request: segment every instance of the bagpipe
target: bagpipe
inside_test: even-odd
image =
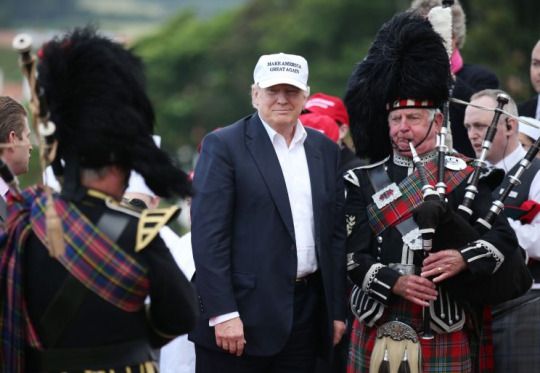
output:
[[[473,214],[472,206],[475,198],[478,193],[478,185],[482,171],[486,168],[487,164],[485,160],[497,130],[497,126],[501,114],[509,115],[502,109],[509,99],[503,95],[499,95],[497,108],[488,110],[494,110],[494,116],[485,136],[480,157],[473,162],[474,169],[468,181],[463,200],[456,210],[449,206],[444,195],[435,196],[431,193],[424,193],[424,201],[413,213],[423,240],[430,242],[423,247],[429,247],[434,251],[462,248],[467,245],[474,246],[476,241],[491,229],[497,217],[504,208],[504,201],[514,186],[519,185],[519,178],[538,152],[539,141],[528,151],[515,174],[510,176],[510,182],[498,200],[494,201],[486,216],[477,218],[474,222],[470,220]],[[494,305],[517,297],[525,293],[530,287],[532,283],[532,278],[527,268],[520,248],[516,247],[511,254],[506,256],[500,266],[493,274],[485,275],[473,275],[470,271],[466,270],[451,278],[445,280],[440,283],[457,299],[463,300],[471,304]],[[423,167],[420,162],[418,167]]]
[[[38,143],[41,174],[45,175],[45,168],[55,160],[58,142],[55,137],[56,127],[54,123],[49,120],[49,112],[45,93],[44,89],[40,86],[37,74],[37,66],[36,57],[31,53],[32,49],[32,40],[30,36],[26,34],[17,34],[13,40],[12,46],[20,55],[19,61],[22,73],[29,85],[30,89],[30,101],[31,121],[32,129],[38,136]],[[44,186],[44,190],[47,197],[47,205],[45,213],[46,217],[46,225],[49,254],[54,257],[61,256],[65,249],[62,224],[55,208],[51,188]],[[5,177],[0,166],[0,175],[7,183],[10,178],[6,171]]]
[[[478,187],[482,174],[487,168],[486,158],[496,134],[498,122],[502,114],[516,118],[503,110],[510,98],[505,95],[498,95],[496,108],[481,108],[495,113],[483,141],[481,154],[473,163],[473,170],[466,187],[464,198],[455,211],[446,198],[446,186],[444,178],[448,152],[451,147],[447,146],[446,136],[450,135],[449,102],[467,105],[471,103],[452,98],[452,84],[449,90],[449,99],[443,105],[444,123],[437,137],[438,161],[437,180],[435,184],[436,194],[432,187],[423,179],[423,203],[414,210],[413,215],[419,229],[423,243],[424,252],[461,248],[467,245],[474,245],[477,240],[490,229],[504,207],[504,201],[513,187],[519,183],[519,178],[538,151],[538,147],[532,147],[521,164],[520,170],[513,175],[507,189],[493,205],[485,217],[472,221],[473,211],[472,206],[479,191]],[[527,269],[520,249],[517,246],[510,256],[505,258],[500,267],[491,275],[473,275],[470,271],[466,270],[451,278],[444,280],[441,284],[456,298],[475,304],[497,304],[521,295],[529,289],[533,280]],[[444,39],[449,58],[451,54],[451,16],[449,10],[454,1],[444,1],[442,8],[437,7],[431,10],[428,17],[434,28]],[[495,172],[486,177],[492,179],[490,183],[498,185],[502,180]],[[417,168],[421,178],[423,165],[418,161]]]

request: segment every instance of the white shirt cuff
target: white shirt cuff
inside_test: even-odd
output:
[[[210,327],[214,327],[216,325],[232,319],[238,317],[239,317],[239,313],[236,311],[229,313],[215,317],[210,318],[209,321],[209,325]]]

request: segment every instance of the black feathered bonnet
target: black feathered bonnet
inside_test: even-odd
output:
[[[99,34],[92,27],[75,30],[44,45],[39,55],[38,78],[40,86],[44,89],[51,120],[57,127],[55,136],[58,141],[58,151],[53,167],[56,174],[63,174],[64,183],[63,188],[69,196],[79,190],[79,172],[81,168],[97,169],[109,165],[118,165],[127,171],[134,170],[141,174],[149,188],[161,197],[184,196],[190,195],[190,185],[186,174],[174,166],[168,155],[157,147],[152,138],[154,123],[154,111],[145,90],[143,67],[140,59],[117,43]]]
[[[380,28],[366,57],[355,68],[349,80],[344,101],[350,116],[350,127],[357,154],[374,162],[381,160],[391,154],[392,149],[389,137],[389,129],[387,120],[389,111],[397,108],[414,107],[434,108],[439,107],[448,99],[451,79],[448,55],[440,35],[435,31],[428,20],[411,12],[405,12],[395,16]]]

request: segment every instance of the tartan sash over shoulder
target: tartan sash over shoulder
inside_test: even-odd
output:
[[[55,198],[55,208],[63,225],[66,247],[65,254],[57,258],[64,268],[89,289],[105,300],[124,311],[131,312],[139,310],[143,305],[149,290],[149,284],[146,274],[146,269],[104,234],[78,210],[76,206],[59,198]],[[33,231],[43,244],[47,246],[45,219],[46,196],[42,196],[35,199],[30,212],[30,221]]]
[[[66,270],[76,278],[90,290],[108,302],[127,312],[135,312],[143,307],[145,298],[149,290],[149,284],[145,268],[108,238],[73,205],[55,196],[55,207],[62,222],[66,247],[65,254],[58,259]],[[8,206],[8,229],[0,238],[0,246],[3,251],[0,264],[0,364],[6,372],[24,372],[24,356],[25,344],[41,350],[41,343],[28,316],[23,291],[23,253],[29,233],[33,231],[40,241],[46,246],[45,221],[44,215],[46,198],[41,187],[32,187],[24,190],[20,200],[11,200]]]
[[[368,221],[373,232],[377,235],[384,231],[387,228],[409,217],[414,209],[423,202],[422,186],[423,186],[416,169],[412,174],[404,179],[398,186],[402,194],[399,198],[379,209],[373,202],[367,207]],[[447,186],[447,192],[450,192],[472,173],[474,167],[468,166],[464,169],[459,171],[452,171],[447,169],[445,172],[445,182]],[[437,164],[436,160],[425,163],[426,176],[430,184],[434,186],[436,182]]]

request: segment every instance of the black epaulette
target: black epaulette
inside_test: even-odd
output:
[[[388,156],[382,160],[377,162],[360,166],[350,169],[344,173],[344,180],[358,187],[360,186],[360,183],[358,177],[355,172],[357,170],[366,170],[374,168],[381,165],[385,163],[389,160],[390,156]]]
[[[505,175],[504,170],[497,168],[488,168],[482,170],[480,174],[480,180],[486,184],[487,184],[489,188],[493,191],[500,185],[504,179]]]
[[[173,206],[165,208],[151,209],[141,209],[130,204],[125,201],[118,202],[111,197],[101,192],[90,190],[87,193],[92,196],[103,200],[109,209],[129,215],[138,218],[138,223],[136,237],[135,252],[138,252],[146,248],[159,233],[160,229],[167,224],[173,219],[177,217],[181,209],[177,206]]]

